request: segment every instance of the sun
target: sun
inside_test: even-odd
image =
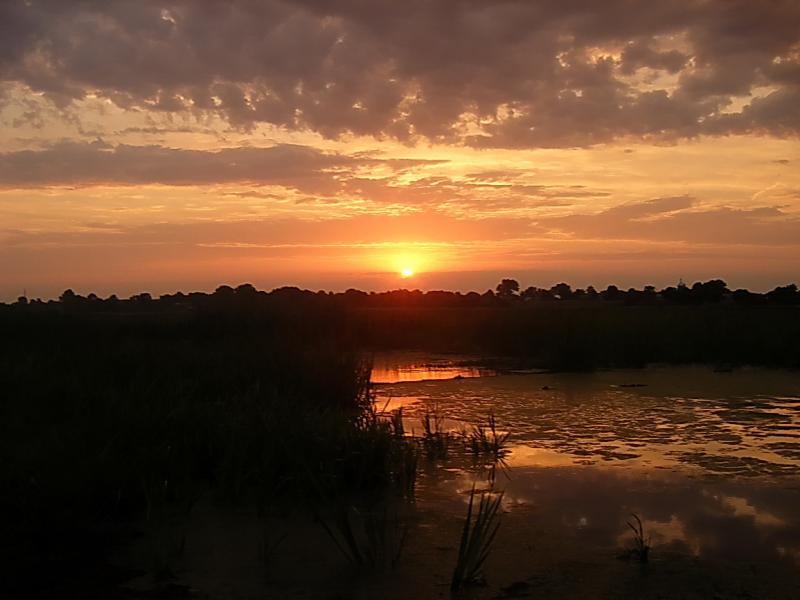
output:
[[[422,271],[422,269],[427,267],[426,261],[417,253],[407,252],[403,252],[387,257],[391,262],[391,270],[398,275],[395,276],[406,280],[417,277]]]

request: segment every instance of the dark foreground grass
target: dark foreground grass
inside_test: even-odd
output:
[[[2,593],[20,597],[89,597],[92,589],[102,590],[131,574],[112,571],[103,561],[112,548],[141,533],[143,524],[167,523],[188,512],[201,496],[211,493],[218,503],[309,510],[332,499],[384,493],[398,482],[405,489],[413,489],[413,476],[407,472],[414,460],[401,437],[376,418],[369,386],[369,367],[326,315],[304,315],[302,319],[266,314],[244,318],[218,314],[185,317],[36,315],[6,323],[0,353],[0,454],[3,458],[0,486],[0,517],[3,533],[0,559],[13,576],[4,580]],[[169,557],[182,551],[181,533],[164,525],[154,543],[153,575],[169,579]]]

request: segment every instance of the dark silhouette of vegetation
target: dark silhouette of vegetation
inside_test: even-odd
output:
[[[448,453],[450,438],[448,432],[444,428],[444,418],[438,410],[436,406],[427,408],[421,419],[422,433],[422,444],[427,457],[431,460],[436,460],[445,459]]]
[[[633,533],[634,537],[634,544],[629,554],[642,563],[647,563],[649,559],[649,555],[651,547],[651,538],[645,534],[644,528],[641,518],[635,513],[631,513],[634,522],[628,521],[626,523]]]
[[[518,293],[520,288],[519,284],[516,280],[510,279],[503,279],[496,289],[497,295],[501,298],[506,299],[514,297]]]
[[[593,288],[575,289],[563,282],[548,289],[528,287],[521,291],[517,280],[503,279],[494,293],[400,290],[377,293],[350,289],[342,293],[314,292],[286,286],[269,292],[259,291],[249,284],[219,287],[213,294],[197,293],[164,295],[156,300],[144,292],[127,299],[80,296],[67,289],[58,301],[24,300],[11,305],[0,305],[0,321],[15,327],[32,318],[53,319],[84,316],[93,320],[121,320],[148,315],[172,321],[202,316],[231,315],[246,319],[279,312],[283,323],[299,326],[305,321],[321,323],[321,331],[312,336],[329,339],[333,329],[357,350],[412,349],[514,357],[528,366],[562,370],[643,366],[650,363],[700,363],[729,366],[746,364],[782,367],[800,367],[800,292],[794,283],[762,294],[741,290],[730,291],[724,281],[718,279],[656,290],[653,286],[624,291],[612,285],[599,292]]]
[[[563,370],[640,366],[655,362],[800,367],[800,293],[793,283],[762,294],[730,289],[720,280],[666,288],[583,290],[561,283],[548,289],[524,288],[509,278],[484,294],[398,290],[384,293],[307,291],[289,287],[263,292],[248,284],[220,287],[213,293],[177,293],[154,298],[146,292],[124,299],[65,291],[56,302],[21,297],[15,304],[0,304],[0,456],[4,457],[0,480],[0,559],[15,576],[5,589],[14,597],[68,597],[97,574],[109,548],[141,529],[142,520],[153,526],[188,513],[203,494],[234,505],[304,507],[318,515],[348,556],[361,565],[393,564],[399,555],[398,530],[374,499],[391,495],[413,497],[419,452],[438,460],[448,455],[449,438],[435,412],[424,416],[420,441],[406,438],[401,414],[382,416],[376,414],[364,355],[375,349],[409,349],[474,353],[532,366]],[[492,539],[497,508],[487,498],[484,534],[468,538],[459,585],[476,577]],[[170,577],[170,556],[182,551],[185,540],[178,529],[154,541],[154,575]],[[472,452],[502,457],[506,437],[491,421],[473,432]],[[266,540],[263,552],[269,557],[278,542]],[[131,574],[109,574],[110,582]]]
[[[479,585],[485,582],[483,567],[491,551],[492,545],[500,525],[501,505],[503,494],[490,491],[477,492],[474,485],[470,492],[466,516],[464,520],[455,568],[452,576],[450,588],[452,592],[457,592],[467,585]],[[480,501],[476,508],[474,501],[477,495]]]
[[[130,576],[103,567],[109,548],[139,531],[153,531],[153,578],[166,581],[171,575],[170,560],[182,552],[185,536],[165,524],[182,519],[202,495],[211,494],[219,503],[257,507],[282,506],[300,510],[350,498],[413,489],[404,440],[376,420],[368,370],[338,319],[325,306],[310,310],[290,304],[239,311],[206,306],[165,310],[162,301],[139,296],[127,301],[100,301],[65,293],[56,310],[0,311],[0,390],[0,454],[4,460],[0,478],[0,559],[14,577],[4,580],[4,592],[13,597],[73,597],[97,586],[100,572],[112,583]],[[242,302],[237,296],[222,301]]]

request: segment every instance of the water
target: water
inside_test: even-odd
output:
[[[419,416],[434,406],[446,417],[448,426],[455,430],[484,420],[491,411],[514,436],[510,463],[519,466],[588,465],[622,465],[728,475],[795,475],[800,473],[800,373],[749,369],[720,374],[705,368],[670,368],[600,372],[585,374],[515,374],[440,380],[444,373],[461,373],[458,367],[447,368],[439,357],[435,380],[427,366],[416,371],[408,363],[393,370],[383,367],[376,382],[387,381],[386,373],[408,376],[408,380],[378,386],[378,398],[391,409],[403,405],[408,427],[419,429]],[[394,360],[405,360],[402,354]]]
[[[385,384],[403,382],[411,382],[473,378],[484,376],[491,376],[495,374],[493,370],[476,366],[466,366],[459,364],[451,357],[446,358],[426,355],[408,353],[401,355],[385,355],[375,357],[372,366],[371,381],[376,384]]]
[[[507,598],[640,599],[689,598],[800,598],[800,374],[782,371],[746,370],[720,374],[704,368],[672,368],[580,374],[498,373],[464,357],[398,354],[377,357],[374,375],[379,404],[389,410],[403,406],[405,429],[421,433],[420,418],[435,407],[444,418],[444,426],[458,433],[494,413],[501,428],[511,434],[506,468],[495,475],[494,489],[504,493],[500,528],[485,565],[486,585],[470,589],[463,597],[475,600]],[[274,513],[227,507],[206,494],[190,512],[185,553],[179,564],[181,581],[212,598],[344,598],[363,599],[450,598],[449,585],[458,552],[470,489],[488,487],[487,471],[457,439],[445,461],[430,461],[421,456],[414,502],[391,498],[374,513],[387,516],[387,539],[401,539],[402,555],[395,568],[379,572],[355,572],[319,524],[301,511]],[[641,517],[652,550],[646,566],[629,559],[633,536],[626,524],[634,513]],[[279,545],[267,564],[262,550],[266,542]],[[352,523],[358,532],[363,523],[351,511]],[[151,560],[150,548],[141,555]]]
[[[383,356],[379,381],[395,381],[377,385],[378,402],[390,409],[402,406],[406,429],[420,431],[420,415],[434,409],[445,418],[445,429],[464,430],[494,414],[500,426],[511,433],[508,476],[498,476],[496,486],[505,491],[505,537],[498,538],[496,569],[510,569],[525,548],[544,547],[553,561],[583,560],[589,566],[627,548],[633,539],[626,523],[633,511],[642,517],[652,542],[654,560],[703,566],[683,584],[691,587],[710,574],[740,588],[775,597],[800,597],[793,575],[800,564],[800,373],[752,369],[718,372],[705,368],[660,368],[577,374],[496,374],[448,379],[425,378],[425,370],[414,372],[413,364],[438,365],[440,374],[448,369],[447,357]],[[442,469],[430,469],[420,482],[419,503],[432,512],[456,514],[463,510],[465,491],[482,478],[473,470],[445,463]],[[507,577],[522,578],[553,573],[531,557],[527,572],[506,573]],[[681,594],[680,577],[661,582],[673,593]],[[742,564],[759,567],[748,575],[740,568]],[[596,571],[608,573],[607,561]],[[540,589],[560,594],[554,587]],[[401,376],[385,378],[388,371]]]

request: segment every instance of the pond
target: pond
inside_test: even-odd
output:
[[[658,596],[723,597],[747,592],[744,597],[800,597],[797,574],[800,567],[800,375],[794,372],[751,369],[716,372],[706,367],[672,367],[580,373],[519,373],[484,370],[472,377],[457,371],[466,358],[397,354],[380,357],[381,365],[377,386],[377,404],[387,411],[402,407],[405,430],[421,434],[423,414],[437,414],[446,430],[463,435],[493,414],[501,431],[509,434],[505,467],[495,478],[494,487],[504,493],[502,527],[486,569],[513,588],[494,590],[501,595],[516,590],[536,595],[632,597]],[[420,512],[455,518],[462,513],[472,485],[486,486],[485,473],[451,459],[424,471],[417,490]],[[642,520],[652,548],[647,577],[621,559],[634,540],[627,523],[634,513]],[[450,379],[424,377],[433,364],[441,374],[452,368]]]
[[[745,369],[723,372],[695,367],[568,373],[513,371],[471,357],[404,353],[376,356],[373,378],[377,407],[386,414],[401,407],[405,435],[422,437],[425,414],[449,433],[447,457],[428,457],[423,443],[408,444],[419,449],[413,498],[333,499],[316,514],[284,508],[274,512],[220,505],[207,493],[181,523],[187,542],[174,570],[187,589],[209,598],[355,598],[362,599],[451,598],[450,587],[471,490],[501,493],[499,529],[484,566],[485,584],[465,589],[457,598],[479,599],[516,598],[800,598],[800,376],[797,372]],[[499,436],[509,435],[500,467],[492,471],[485,457],[474,457],[468,436],[493,414]],[[380,550],[382,569],[357,569],[326,529],[344,526],[368,548]],[[628,523],[640,518],[650,557],[645,564],[633,555],[634,537]],[[148,539],[163,545],[163,531],[155,526],[155,534],[142,537],[140,565],[153,554]],[[148,590],[149,574],[127,586],[134,590]]]

